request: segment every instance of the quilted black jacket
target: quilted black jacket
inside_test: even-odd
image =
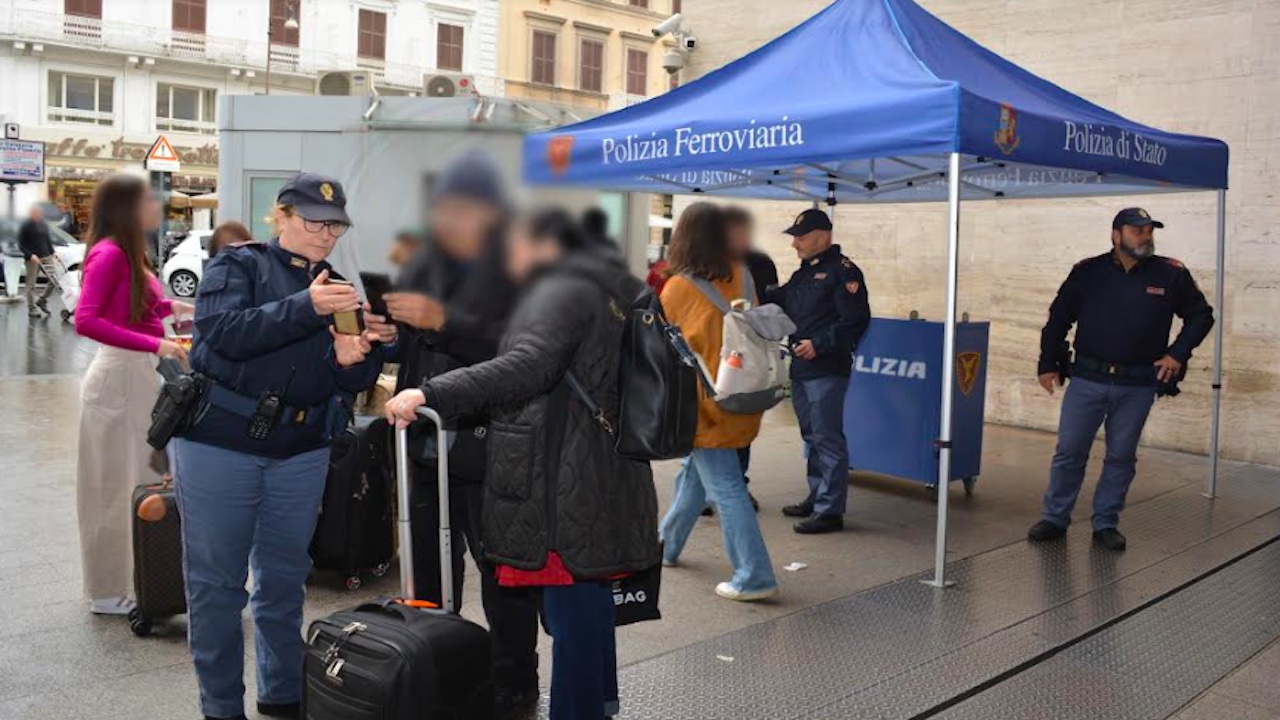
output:
[[[650,465],[621,458],[613,451],[612,440],[568,389],[563,378],[570,369],[607,413],[617,414],[617,370],[623,326],[622,311],[644,287],[611,251],[583,251],[570,256],[536,280],[519,302],[495,359],[432,378],[422,388],[428,403],[446,418],[483,412],[490,414],[488,469],[486,474],[483,537],[487,559],[526,571],[544,568],[548,551],[557,551],[570,573],[583,580],[650,568],[658,562],[657,504]]]

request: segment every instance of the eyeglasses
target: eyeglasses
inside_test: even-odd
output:
[[[327,230],[330,235],[336,238],[340,238],[348,231],[350,227],[347,223],[340,221],[314,221],[304,219],[304,226],[307,231],[311,233],[319,233],[323,230]]]

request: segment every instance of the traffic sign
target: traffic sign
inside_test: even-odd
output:
[[[145,162],[146,169],[150,171],[178,172],[180,168],[180,160],[173,147],[164,135],[160,135],[148,151]]]
[[[36,141],[0,140],[0,182],[10,183],[31,182],[41,182],[45,180],[44,143]]]

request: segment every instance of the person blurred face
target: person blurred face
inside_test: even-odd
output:
[[[494,206],[485,202],[468,198],[454,197],[442,197],[432,205],[430,223],[433,236],[441,250],[457,260],[472,261],[479,259],[484,253],[489,234],[500,219],[500,210]]]
[[[32,205],[29,211],[29,218],[37,223],[43,220],[43,212],[41,207],[37,205]]]
[[[1154,238],[1154,227],[1150,225],[1138,226],[1126,225],[1117,230],[1112,230],[1113,243],[1117,250],[1137,260],[1149,259],[1155,253]]]
[[[526,223],[519,223],[508,236],[506,262],[507,271],[512,280],[518,284],[524,284],[537,269],[555,262],[564,253],[559,244],[552,238],[542,238],[534,236]]]
[[[296,213],[277,208],[276,221],[281,246],[293,253],[301,256],[313,263],[321,262],[329,256],[336,246],[338,240],[350,227],[342,223],[309,221]]]
[[[163,210],[159,201],[151,190],[147,189],[142,195],[139,201],[138,217],[143,232],[152,232],[158,230],[162,224]]]
[[[820,254],[829,248],[832,243],[832,236],[829,230],[814,230],[804,235],[793,237],[792,246],[801,260],[808,260]]]
[[[729,250],[731,257],[735,260],[744,260],[753,246],[753,226],[749,223],[737,223],[729,225],[727,229]]]
[[[405,265],[411,258],[416,248],[416,246],[412,239],[400,237],[394,243],[388,256],[388,261],[394,266],[399,267]]]

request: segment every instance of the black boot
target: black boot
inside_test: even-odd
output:
[[[813,505],[808,503],[801,503],[799,504],[783,506],[782,512],[784,516],[796,518],[808,518],[813,514],[814,510]]]
[[[300,703],[296,702],[292,703],[274,704],[259,702],[257,704],[258,714],[263,716],[296,719],[300,718]]]
[[[841,531],[844,527],[843,517],[839,515],[827,515],[815,513],[807,519],[795,524],[793,530],[799,534],[823,534]]]
[[[500,689],[495,692],[495,713],[494,717],[498,720],[532,720],[535,716],[540,694],[539,689],[535,686],[520,691]]]
[[[1066,533],[1066,528],[1057,525],[1047,520],[1040,520],[1029,529],[1027,535],[1027,539],[1032,542],[1048,542],[1062,538]]]
[[[1110,551],[1121,552],[1125,550],[1127,546],[1127,542],[1124,535],[1114,528],[1106,528],[1097,530],[1093,534],[1093,541],[1095,545]]]

